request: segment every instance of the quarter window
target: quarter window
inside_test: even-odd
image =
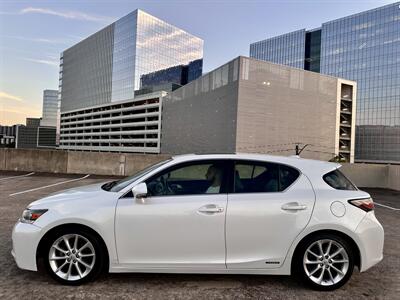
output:
[[[342,190],[356,190],[356,188],[342,173],[342,172],[337,169],[333,171],[328,173],[323,176],[323,180],[330,186],[335,189]]]

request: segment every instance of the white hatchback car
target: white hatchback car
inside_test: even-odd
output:
[[[266,274],[285,275],[294,274],[315,289],[330,290],[342,286],[351,276],[355,265],[362,272],[382,260],[384,231],[374,214],[374,204],[368,193],[358,190],[339,170],[338,164],[292,157],[284,157],[250,154],[218,154],[214,155],[182,155],[159,163],[123,180],[71,189],[54,194],[30,204],[13,230],[13,256],[21,269],[36,270],[40,260],[54,279],[66,284],[78,284],[92,279],[103,270],[114,272],[215,273],[234,274]]]

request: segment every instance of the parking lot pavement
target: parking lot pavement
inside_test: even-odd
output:
[[[76,299],[164,299],[168,298],[225,299],[231,298],[240,299],[259,298],[266,299],[319,299],[323,297],[331,299],[365,299],[369,298],[380,299],[397,299],[400,292],[400,211],[376,205],[376,215],[385,228],[385,240],[384,259],[381,263],[362,274],[355,272],[349,283],[337,291],[323,293],[309,290],[287,276],[212,275],[130,274],[108,274],[103,276],[96,281],[82,286],[74,287],[63,286],[56,283],[43,272],[31,272],[18,269],[10,253],[12,247],[11,242],[11,232],[14,224],[27,204],[42,197],[60,190],[110,180],[110,177],[97,177],[91,176],[83,178],[86,174],[79,175],[45,174],[34,174],[24,177],[30,172],[0,172],[0,299],[19,299],[29,297],[41,299],[67,298]],[[377,203],[394,208],[400,208],[400,192],[380,189],[366,189],[373,197]]]

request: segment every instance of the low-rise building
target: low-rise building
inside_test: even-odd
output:
[[[0,147],[4,148],[5,147],[9,148],[13,148],[15,147],[15,143],[17,127],[19,125],[5,126],[0,125]]]
[[[26,118],[26,126],[22,125],[17,125],[16,130],[15,148],[26,148],[30,149],[37,148],[56,148],[56,127],[48,126],[41,126],[41,118]]]

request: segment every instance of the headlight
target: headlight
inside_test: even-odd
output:
[[[28,223],[32,224],[34,222],[42,215],[46,212],[47,212],[47,209],[25,209],[22,214],[20,221],[24,223]]]

